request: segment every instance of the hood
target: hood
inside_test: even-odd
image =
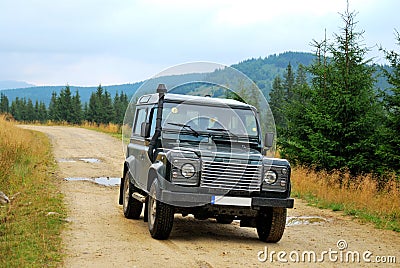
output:
[[[194,152],[199,158],[213,158],[236,159],[256,161],[262,161],[263,155],[258,151],[254,149],[249,148],[245,146],[233,146],[235,147],[227,146],[220,146],[222,145],[214,146],[204,145],[200,145],[197,147],[183,146],[172,148],[175,150]]]

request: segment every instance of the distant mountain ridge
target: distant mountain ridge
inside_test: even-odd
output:
[[[315,57],[314,53],[302,52],[283,52],[285,53],[271,55],[264,58],[253,58],[245,60],[231,66],[242,72],[257,84],[267,99],[269,99],[269,94],[272,89],[273,82],[276,76],[283,76],[289,63],[290,63],[295,74],[299,65],[308,66],[314,61]],[[50,102],[52,92],[56,92],[57,96],[65,86],[36,86],[34,87],[28,87],[13,89],[1,90],[0,92],[6,95],[11,103],[16,97],[23,98],[30,98],[34,103],[36,100],[43,101],[47,106]],[[136,82],[131,84],[105,86],[101,86],[108,91],[112,97],[118,92],[124,92],[130,98],[144,82]],[[158,82],[168,84],[172,79],[176,82],[183,81],[197,81],[201,78],[201,74],[187,74],[183,75],[167,76],[157,79],[151,81],[152,84]],[[73,95],[78,89],[82,103],[88,102],[92,92],[96,91],[98,86],[87,87],[69,86]],[[389,85],[384,77],[380,75],[381,71],[379,69],[376,74],[378,80],[376,84],[376,88],[383,89],[387,89]],[[154,84],[154,89],[158,86]]]
[[[25,88],[30,87],[34,87],[35,85],[27,83],[22,81],[8,80],[3,80],[5,81],[0,81],[0,90],[9,89]]]

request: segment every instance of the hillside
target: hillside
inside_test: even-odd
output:
[[[250,59],[241,62],[231,66],[245,74],[255,82],[268,100],[269,98],[269,94],[272,89],[273,82],[276,76],[283,76],[289,63],[296,74],[299,65],[308,66],[312,63],[315,58],[315,55],[311,53],[301,52],[286,52],[278,55],[274,54],[264,58]],[[390,70],[390,67],[386,65],[377,66],[377,70],[375,74],[376,82],[375,86],[377,90],[386,90],[391,87],[388,83],[381,70],[383,68]]]
[[[289,63],[290,63],[295,71],[296,71],[299,64],[306,66],[310,65],[314,59],[315,55],[311,53],[301,52],[287,52],[280,54],[274,54],[264,58],[254,58],[243,61],[231,66],[242,72],[255,82],[267,98],[272,88],[272,84],[275,77],[279,75],[283,76],[284,73]]]

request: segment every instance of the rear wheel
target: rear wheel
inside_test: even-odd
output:
[[[155,180],[150,188],[150,192],[148,198],[147,204],[148,208],[148,225],[150,233],[152,237],[159,240],[163,240],[168,238],[171,232],[173,224],[174,218],[174,210],[173,206],[164,203],[156,199],[156,193],[157,181]]]
[[[275,243],[279,241],[282,237],[285,229],[287,209],[278,207],[276,208],[268,208],[259,212],[256,221],[256,225],[258,236],[261,241]]]
[[[139,219],[143,208],[143,203],[133,198],[132,195],[134,191],[134,187],[129,178],[129,173],[128,171],[125,175],[124,179],[123,190],[123,208],[124,216],[129,219]]]

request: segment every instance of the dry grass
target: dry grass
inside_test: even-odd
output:
[[[54,162],[50,150],[51,146],[46,136],[41,133],[26,130],[16,127],[13,122],[7,121],[4,116],[0,115],[0,190],[10,197],[11,202],[0,207],[0,267],[32,267],[57,266],[62,261],[60,232],[64,225],[65,214],[62,196],[57,188],[57,184],[54,174]]]
[[[387,178],[385,183],[379,183],[379,180],[371,175],[352,177],[348,174],[337,172],[330,173],[324,172],[316,172],[306,168],[296,167],[292,173],[292,177],[293,195],[305,199],[311,204],[320,207],[343,211],[348,214],[367,221],[374,222],[377,227],[394,230],[400,232],[400,182],[394,175]]]
[[[105,133],[114,134],[121,134],[121,126],[117,124],[110,123],[106,124],[98,124],[85,121],[85,122],[79,126],[88,129],[90,129],[103,132]]]
[[[65,121],[53,121],[49,120],[44,123],[39,121],[33,122],[18,122],[20,123],[36,125],[53,126],[66,126],[79,127],[87,129],[101,132],[109,134],[114,137],[119,138],[123,137],[122,136],[122,126],[117,124],[112,123],[104,124],[99,124],[87,121],[85,121],[78,125],[74,125]]]

